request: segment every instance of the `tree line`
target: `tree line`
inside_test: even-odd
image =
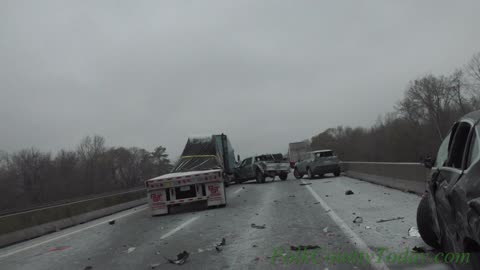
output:
[[[50,152],[43,152],[34,148],[25,149],[12,153],[0,152],[0,189],[2,193],[0,197],[0,211],[11,209],[18,209],[65,200],[109,192],[123,190],[142,186],[144,180],[169,172],[172,166],[164,147],[158,146],[152,152],[136,147],[106,147],[104,137],[96,135],[84,137],[78,145],[75,150],[61,150],[53,156]]]
[[[457,69],[447,75],[439,75],[427,74],[410,81],[407,86],[402,99],[394,106],[394,110],[379,118],[373,126],[367,128],[363,127],[348,127],[341,126],[330,128],[311,138],[311,150],[324,149],[332,149],[336,151],[340,159],[348,161],[409,162],[420,162],[427,156],[434,157],[440,144],[454,122],[466,113],[480,109],[480,52],[475,54],[465,66]]]

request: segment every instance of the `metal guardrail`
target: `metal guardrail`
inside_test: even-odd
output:
[[[29,207],[26,207],[10,209],[0,210],[0,218],[6,216],[34,211],[45,209],[58,206],[66,205],[68,204],[81,202],[89,200],[99,199],[107,197],[130,193],[133,192],[137,192],[145,189],[144,185],[139,187],[126,190],[118,190],[109,192],[90,195],[55,201],[54,202],[41,204]]]

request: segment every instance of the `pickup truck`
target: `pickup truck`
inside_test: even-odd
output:
[[[277,175],[282,181],[286,180],[290,171],[290,165],[288,161],[284,158],[282,154],[266,154],[245,158],[236,169],[234,174],[235,182],[240,183],[244,182],[248,180],[256,179],[257,183],[264,183],[267,177],[271,177],[273,181]]]
[[[336,176],[340,176],[340,164],[339,160],[334,151],[330,150],[319,150],[317,151],[309,152],[303,155],[302,160],[296,163],[294,170],[294,174],[295,178],[300,179],[306,174],[312,179],[317,175],[323,176],[323,175],[328,173],[332,173]]]

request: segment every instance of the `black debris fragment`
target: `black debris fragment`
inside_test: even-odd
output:
[[[226,245],[226,239],[224,238],[223,237],[221,243],[217,244],[215,247],[215,248],[218,252],[222,251],[222,248],[221,247]]]
[[[358,224],[363,223],[363,218],[358,216],[353,220],[353,223]]]
[[[417,253],[426,253],[426,249],[424,247],[420,247],[414,246],[416,247],[412,248],[413,251]]]
[[[266,227],[265,223],[264,225],[257,225],[254,223],[252,223],[251,226],[252,228],[259,229],[265,229]]]
[[[86,270],[90,270],[94,268],[91,266],[87,266],[83,269]]]
[[[355,193],[351,190],[347,190],[345,193],[345,195],[352,195]]]
[[[301,251],[306,250],[318,249],[321,248],[317,245],[309,245],[305,246],[299,245],[301,246],[290,246],[290,248],[292,251],[296,251],[301,250]]]
[[[320,204],[320,202],[316,202],[313,204]]]
[[[397,218],[385,219],[381,219],[376,222],[377,223],[382,223],[391,221],[400,220],[404,219],[404,217],[395,217]]]
[[[158,263],[154,263],[156,264],[152,264],[150,265],[151,269],[154,269],[158,267],[159,266],[161,265]]]
[[[189,253],[185,251],[183,251],[183,252],[177,255],[177,259],[176,260],[170,259],[164,257],[169,263],[179,265],[183,265],[186,261],[189,256]]]
[[[303,186],[307,185],[311,185],[313,183],[302,183],[299,185]]]
[[[116,221],[114,220],[113,220],[109,221],[110,226],[111,225],[114,225]]]
[[[292,198],[297,196],[293,195],[290,195],[291,196],[288,196]]]
[[[325,197],[329,197],[329,195],[325,195]]]

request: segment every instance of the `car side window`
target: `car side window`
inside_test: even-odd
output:
[[[446,138],[443,141],[440,147],[439,148],[438,153],[436,158],[434,167],[442,167],[446,165],[446,161],[448,160],[448,155],[449,151],[448,151],[451,134],[448,134]]]
[[[461,122],[456,129],[453,139],[451,143],[447,163],[447,167],[450,167],[458,169],[462,169],[463,156],[465,152],[468,139],[468,136],[470,132],[471,126],[468,122]]]
[[[466,168],[469,168],[473,161],[475,161],[478,159],[479,155],[480,152],[478,147],[479,147],[478,143],[477,132],[474,130],[473,129],[472,136],[470,142],[470,146],[469,150],[468,157],[466,165]]]
[[[244,165],[248,165],[247,166],[252,164],[252,162],[253,158],[247,158],[246,160],[246,164]]]

